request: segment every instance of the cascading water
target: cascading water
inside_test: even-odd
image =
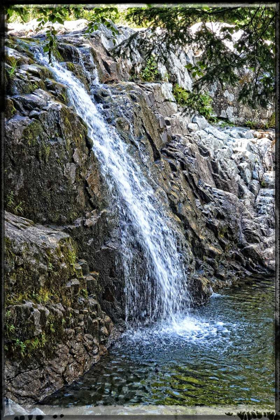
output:
[[[188,308],[190,301],[190,297],[188,293],[186,272],[175,236],[173,223],[167,215],[152,187],[145,177],[136,161],[128,151],[128,146],[120,137],[113,128],[106,123],[100,111],[80,81],[69,71],[56,61],[50,66],[47,59],[40,53],[37,58],[52,71],[57,80],[67,86],[69,98],[77,113],[86,122],[88,129],[88,134],[94,141],[93,151],[99,160],[102,172],[112,193],[117,193],[120,213],[123,219],[122,224],[124,228],[122,232],[123,254],[123,261],[126,279],[126,319],[132,325],[143,323],[144,319],[148,323],[160,319],[172,319],[184,309]],[[146,274],[141,279],[136,266],[131,263],[132,259],[131,248],[136,241],[139,243],[145,260]],[[88,74],[83,62],[84,71]],[[98,84],[95,78],[94,85]]]
[[[121,405],[121,414],[131,414],[129,404],[133,409],[141,403],[141,410],[155,406],[174,406],[176,415],[178,406],[186,407],[200,406],[234,404],[256,404],[260,408],[262,400],[270,408],[274,402],[274,364],[269,343],[273,338],[272,319],[272,285],[261,286],[259,280],[254,287],[243,285],[239,292],[227,290],[227,294],[213,294],[209,305],[195,310],[191,317],[185,309],[189,308],[190,300],[183,257],[178,249],[180,245],[175,233],[177,227],[166,211],[164,200],[156,195],[153,182],[136,161],[142,159],[141,151],[136,145],[133,156],[128,146],[102,116],[102,112],[77,78],[56,61],[53,66],[48,66],[48,60],[40,53],[37,58],[53,72],[56,79],[68,87],[68,96],[77,113],[87,124],[88,134],[94,141],[93,149],[112,195],[112,202],[117,199],[120,215],[123,264],[126,276],[126,318],[130,327],[142,325],[144,317],[149,321],[164,320],[163,325],[156,324],[146,329],[129,330],[112,349],[107,357],[76,382],[50,397],[46,404],[82,409],[79,413],[97,414],[96,406],[101,406],[101,414],[110,413],[102,410],[107,407]],[[133,247],[141,254],[141,266],[145,267],[144,273],[139,268],[139,261],[134,261]],[[81,62],[85,74],[91,78],[86,63]],[[263,341],[263,331],[269,334],[269,339]],[[264,388],[262,381],[264,374],[268,378]],[[167,414],[164,410],[156,414]],[[254,371],[255,382],[251,380]],[[98,85],[96,78],[92,84]],[[47,405],[42,408],[47,413]]]

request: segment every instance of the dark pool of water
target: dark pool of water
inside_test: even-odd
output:
[[[107,355],[78,381],[65,387],[43,401],[44,405],[49,405],[65,407],[91,405],[124,405],[137,404],[202,406],[251,404],[255,406],[270,408],[274,408],[274,287],[273,280],[256,280],[250,284],[224,290],[220,294],[211,296],[209,304],[192,312],[190,316],[169,324],[159,325],[148,330],[127,334],[112,347]]]

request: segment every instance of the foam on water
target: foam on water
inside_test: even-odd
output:
[[[199,316],[186,315],[184,316],[177,315],[168,321],[157,322],[154,326],[139,328],[136,330],[127,330],[122,337],[128,342],[132,342],[135,344],[160,346],[164,343],[173,342],[181,343],[181,345],[190,344],[194,344],[200,346],[215,347],[215,351],[224,350],[230,346],[231,342],[230,338],[233,325],[213,319],[204,319]]]
[[[218,293],[213,292],[211,296],[211,298],[219,298],[224,296],[226,296]]]

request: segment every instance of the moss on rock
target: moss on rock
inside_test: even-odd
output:
[[[5,117],[8,119],[12,118],[12,117],[16,112],[16,108],[15,110],[14,104],[11,98],[6,98],[5,109]]]
[[[85,335],[92,319],[99,317],[106,317],[97,301],[93,302],[92,298],[87,291],[87,283],[80,264],[78,264],[77,247],[69,235],[53,229],[33,224],[26,219],[6,213],[6,235],[5,239],[6,253],[5,296],[6,319],[6,349],[9,353],[9,358],[18,359],[28,356],[29,358],[38,351],[37,358],[48,357],[53,357],[58,343],[67,342],[66,333],[67,329],[80,326]],[[91,317],[83,327],[80,323],[81,319]],[[81,317],[81,313],[89,314]]]

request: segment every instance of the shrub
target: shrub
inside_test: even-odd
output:
[[[140,72],[140,78],[148,82],[159,80],[161,80],[161,76],[158,70],[157,63],[154,57],[151,56],[147,61],[146,64],[145,68]]]
[[[17,68],[18,63],[16,59],[12,56],[6,56],[6,62],[9,66],[9,69],[7,70],[10,77],[11,78],[13,78],[15,76],[15,72]]]
[[[220,127],[224,128],[227,127],[233,127],[236,125],[228,120],[226,121],[222,121],[220,125]]]
[[[207,119],[213,121],[214,119],[212,115],[213,111],[211,104],[212,103],[212,99],[209,94],[204,94],[193,92],[189,92],[183,88],[176,84],[173,89],[173,93],[177,103],[181,106],[192,109],[192,110],[196,111]]]
[[[246,126],[252,129],[256,129],[259,128],[259,125],[256,123],[250,120],[249,120],[245,122],[245,126]]]

